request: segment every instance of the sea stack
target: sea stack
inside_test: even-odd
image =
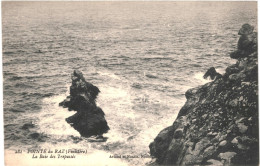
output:
[[[181,109],[173,125],[163,129],[149,146],[151,155],[155,157],[157,164],[170,165],[258,165],[259,161],[259,143],[258,112],[258,68],[257,57],[258,53],[257,48],[257,33],[253,32],[253,27],[248,24],[244,24],[239,32],[240,37],[237,50],[230,55],[231,58],[237,59],[237,62],[227,68],[225,74],[221,77],[199,87],[188,90],[185,95],[187,99],[186,103]]]
[[[86,82],[84,77],[83,76],[82,72],[76,70],[75,69],[71,76],[72,81],[72,85],[70,87],[70,95],[62,102],[59,105],[69,109],[69,110],[73,110],[78,112],[70,117],[66,118],[66,121],[75,129],[82,135],[80,136],[88,137],[97,135],[101,135],[109,130],[109,128],[106,121],[104,117],[105,115],[101,108],[97,107],[96,105],[96,101],[95,101],[100,91],[97,87],[88,82]]]

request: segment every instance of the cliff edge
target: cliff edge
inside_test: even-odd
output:
[[[168,165],[258,165],[259,161],[259,149],[258,106],[258,88],[257,33],[253,32],[254,28],[248,24],[244,24],[239,31],[240,38],[238,42],[237,50],[229,55],[232,59],[237,59],[236,63],[226,68],[225,74],[218,76],[213,81],[201,86],[188,90],[185,94],[187,100],[185,104],[181,109],[173,125],[163,129],[149,146],[151,155],[155,157],[157,164]]]

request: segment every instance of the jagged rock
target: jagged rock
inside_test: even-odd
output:
[[[253,33],[254,27],[248,24],[244,24],[241,29],[240,29],[238,34],[242,36],[239,39],[237,47],[237,50],[231,53],[230,56],[231,58],[235,59],[247,57],[249,55],[253,52],[257,50],[257,34],[258,33],[254,32]]]
[[[83,76],[82,72],[79,71],[75,69],[71,76],[72,81],[72,85],[70,87],[70,96],[68,96],[65,100],[60,103],[59,104],[59,105],[69,109],[69,110],[73,110],[78,112],[77,113],[67,118],[66,119],[67,122],[83,136],[85,137],[89,137],[93,135],[101,135],[109,130],[109,128],[105,119],[104,116],[105,115],[103,111],[100,107],[97,107],[95,101],[100,90],[95,86],[90,83],[86,82],[84,77]]]
[[[216,78],[217,79],[222,77],[222,75],[216,71],[214,67],[211,67],[211,69],[210,67],[204,75],[203,78],[206,79],[209,77],[212,79],[210,80],[214,80]]]
[[[68,118],[66,118],[66,121],[70,124],[83,136],[88,137],[94,135],[101,135],[106,132],[107,132],[107,123],[102,112],[93,113],[77,112],[77,113],[73,115]]]
[[[226,73],[225,74],[229,76],[231,73],[238,73],[240,71],[236,64],[232,65],[226,68]]]
[[[185,94],[187,100],[185,104],[181,109],[176,119],[172,125],[161,131],[149,146],[151,155],[157,159],[155,164],[172,165],[204,165],[208,164],[215,165],[258,165],[259,161],[259,141],[258,136],[259,132],[258,125],[258,78],[257,71],[258,67],[257,56],[257,47],[254,47],[257,38],[251,39],[254,33],[252,27],[247,25],[243,25],[239,32],[242,36],[247,34],[246,38],[240,39],[240,49],[245,52],[245,56],[239,55],[237,63],[228,67],[222,77],[214,80],[204,85],[188,90]]]
[[[244,73],[240,72],[239,73],[235,73],[230,75],[228,78],[229,80],[235,83],[239,83],[244,81],[246,77],[246,75]]]
[[[244,24],[244,26],[243,24],[240,30],[239,29],[238,35],[248,35],[253,33],[254,27],[248,24]]]

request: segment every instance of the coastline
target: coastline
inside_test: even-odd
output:
[[[240,36],[238,43],[237,50],[231,53],[230,58],[237,59],[236,63],[226,68],[226,72],[222,75],[210,69],[204,76],[211,72],[213,81],[197,87],[188,90],[185,94],[187,100],[185,104],[181,109],[173,125],[163,129],[149,146],[151,155],[155,157],[158,164],[175,165],[233,165],[242,164],[257,165],[259,162],[259,149],[258,102],[258,62],[257,39],[257,32],[253,32],[254,27],[248,24],[244,24],[239,31]]]

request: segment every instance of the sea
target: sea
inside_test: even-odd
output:
[[[4,143],[6,162],[13,163],[19,161],[20,165],[125,165],[132,166],[147,165],[153,161],[149,152],[149,145],[163,128],[172,125],[180,109],[185,103],[185,91],[211,81],[203,79],[203,75],[209,67],[215,67],[219,73],[224,73],[227,66],[236,63],[228,55],[237,48],[238,31],[244,23],[249,23],[257,29],[257,2],[185,2],[161,1],[121,2],[116,1],[104,2],[99,1],[79,2],[68,1],[52,2],[26,2],[2,2],[2,45],[4,136]],[[108,140],[104,142],[98,142],[93,139],[83,137],[64,120],[75,113],[59,106],[59,102],[63,101],[69,94],[69,87],[71,83],[71,73],[76,69],[82,71],[86,80],[98,87],[101,91],[97,99],[97,105],[103,109],[110,130],[104,136]],[[62,159],[32,159],[32,154],[28,154],[28,149],[46,149],[53,150],[82,149],[87,150],[87,154],[77,154],[74,159],[70,158]],[[33,124],[33,128],[23,129],[24,124]],[[14,154],[18,150],[22,150],[21,154]]]

